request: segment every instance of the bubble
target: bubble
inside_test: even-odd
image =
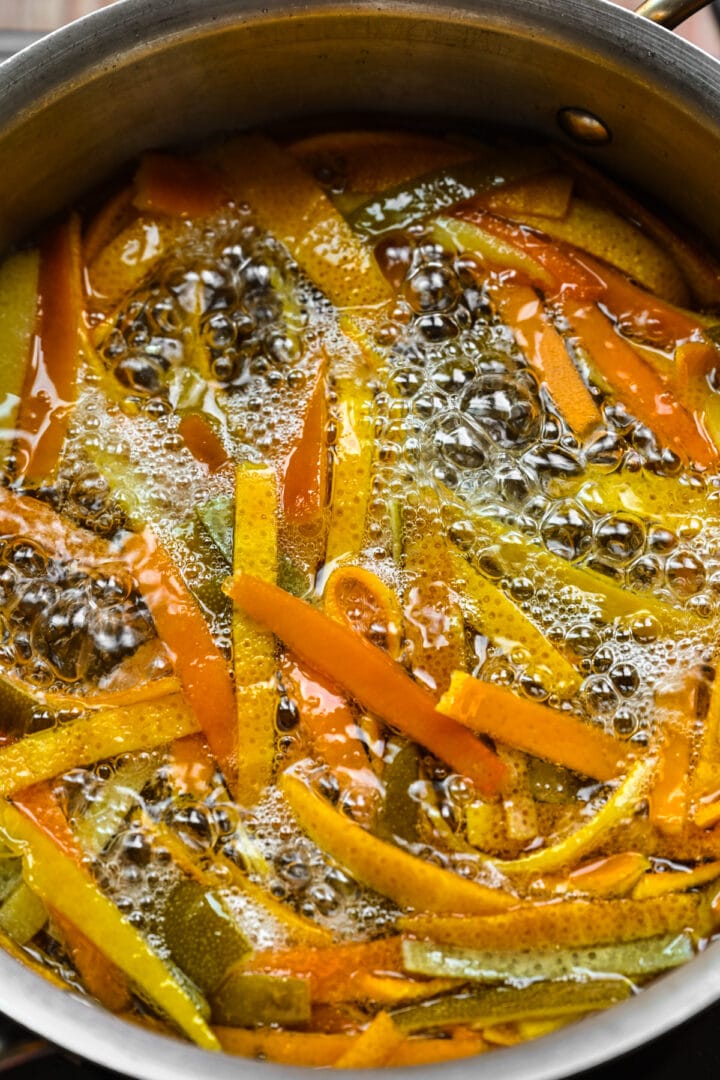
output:
[[[458,327],[456,323],[450,316],[442,314],[424,315],[417,319],[417,329],[424,339],[432,343],[439,343],[447,341],[457,336],[458,332]]]
[[[440,390],[451,395],[460,394],[476,375],[475,365],[468,359],[463,357],[449,359],[440,365],[433,374],[433,381]]]
[[[27,539],[20,538],[6,542],[3,546],[2,557],[4,563],[18,573],[26,577],[41,576],[45,572],[47,565],[47,557],[45,552],[39,544]]]
[[[666,561],[665,570],[669,585],[680,598],[688,598],[701,590],[705,586],[706,576],[704,566],[700,560],[693,552],[685,550],[679,550],[670,555]]]
[[[14,599],[20,579],[18,572],[13,567],[0,564],[0,606],[5,607],[9,606]]]
[[[59,596],[59,589],[54,585],[44,580],[35,580],[19,591],[16,602],[12,609],[10,616],[11,622],[26,626],[32,623],[36,615],[54,604]]]
[[[297,704],[290,698],[286,695],[282,695],[279,700],[276,711],[275,722],[279,731],[288,732],[296,728],[300,720],[300,713]]]
[[[152,846],[150,840],[141,828],[131,827],[122,835],[119,855],[123,860],[141,867],[147,866],[150,862],[152,855]]]
[[[648,532],[648,546],[649,550],[658,554],[663,555],[670,553],[677,546],[678,540],[675,534],[670,530],[662,526],[652,525]]]
[[[203,321],[201,325],[201,332],[209,347],[214,350],[222,351],[234,345],[237,335],[237,326],[229,316],[221,311],[215,311],[210,313]]]
[[[453,466],[466,470],[482,469],[491,453],[491,445],[481,431],[460,416],[451,414],[443,419],[436,429],[434,439],[435,444],[444,458]]]
[[[442,264],[422,266],[407,279],[402,294],[413,310],[419,314],[440,313],[452,310],[459,298],[460,288],[457,276],[451,267]]]
[[[592,437],[586,446],[585,454],[587,462],[600,469],[611,471],[619,466],[626,448],[625,440],[616,432],[601,432]]]
[[[92,610],[86,601],[80,597],[72,598],[61,598],[49,608],[38,613],[32,624],[32,648],[46,660],[61,680],[72,683],[81,680],[87,671],[91,660],[89,641],[87,632]]]
[[[507,687],[512,686],[515,680],[515,671],[512,665],[508,661],[503,658],[497,658],[486,663],[483,667],[482,674],[485,681],[501,686]]]
[[[170,820],[170,824],[188,846],[196,850],[208,850],[213,847],[216,839],[216,831],[213,818],[208,808],[198,802],[188,800],[173,808]]]
[[[108,659],[113,666],[123,657],[132,654],[149,635],[148,621],[140,614],[131,615],[125,606],[115,605],[97,611],[91,616],[88,629],[95,650]]]
[[[524,695],[532,700],[539,701],[544,701],[548,699],[549,695],[548,686],[552,677],[550,672],[546,669],[530,669],[520,675],[518,683],[520,689]]]
[[[165,369],[161,361],[157,357],[147,354],[134,354],[123,358],[115,366],[114,373],[119,382],[123,385],[142,395],[154,396],[163,392]]]
[[[565,639],[570,649],[578,655],[582,657],[586,657],[593,654],[600,644],[600,639],[596,630],[591,626],[584,624],[575,624],[568,629]]]
[[[697,594],[689,598],[686,604],[686,609],[704,619],[709,619],[715,614],[715,605],[710,597],[704,594]]]
[[[413,257],[413,245],[410,239],[403,233],[392,233],[381,240],[375,247],[375,256],[384,273],[395,289],[399,289],[404,281],[412,263]]]
[[[69,491],[69,497],[75,501],[80,509],[90,516],[94,516],[104,509],[109,499],[109,485],[106,479],[96,470],[87,470],[74,480]]]
[[[633,619],[631,626],[632,635],[639,644],[649,644],[657,640],[661,635],[662,631],[662,627],[658,619],[650,614],[642,613]]]
[[[537,436],[540,424],[540,414],[537,400],[526,386],[503,375],[491,375],[482,377],[471,384],[463,396],[461,406],[463,411],[500,446],[517,448],[525,445]]]
[[[523,577],[512,578],[509,587],[509,591],[513,598],[521,603],[527,602],[534,596],[535,590],[534,584],[529,578]]]
[[[307,895],[309,900],[320,913],[324,915],[330,915],[337,911],[340,905],[340,899],[335,891],[327,884],[322,882],[312,886],[308,891]]]
[[[538,444],[526,452],[523,456],[523,463],[531,469],[546,474],[560,476],[579,475],[582,471],[582,465],[576,455],[560,445],[544,444]]]
[[[591,714],[607,715],[614,712],[618,703],[618,697],[611,679],[603,675],[594,675],[585,680],[582,690],[582,696]]]
[[[511,503],[521,503],[527,499],[533,490],[534,484],[533,478],[528,471],[518,464],[511,465],[501,465],[495,475],[495,483],[500,497],[504,500]]]
[[[590,517],[580,505],[571,500],[561,500],[554,504],[541,522],[541,530],[544,543],[550,551],[570,561],[576,560],[588,551],[592,542],[592,522]]]
[[[311,868],[302,852],[290,850],[282,853],[276,863],[278,873],[287,886],[294,891],[303,890],[311,880]]]
[[[633,712],[625,706],[621,706],[616,712],[613,721],[613,727],[617,735],[622,738],[628,738],[636,732],[638,726],[638,722],[637,718]]]
[[[614,685],[620,694],[625,697],[631,696],[636,692],[640,685],[640,677],[636,668],[629,663],[623,662],[611,669],[610,676]]]
[[[642,521],[635,516],[627,513],[619,513],[606,516],[595,527],[595,538],[600,551],[603,556],[620,565],[626,564],[641,552],[645,543],[645,528]]]
[[[615,652],[607,645],[601,645],[595,652],[592,658],[593,662],[593,671],[600,673],[604,673],[610,670],[615,660]]]
[[[664,572],[662,564],[659,559],[651,555],[646,555],[638,558],[630,565],[627,571],[627,579],[630,587],[639,591],[650,591],[655,589],[663,583],[664,577]]]
[[[446,789],[448,797],[459,806],[463,806],[473,801],[475,794],[473,786],[467,778],[453,773],[446,781]]]
[[[410,368],[401,368],[392,375],[392,382],[399,394],[404,397],[411,398],[419,391],[423,384],[423,379],[419,373]]]

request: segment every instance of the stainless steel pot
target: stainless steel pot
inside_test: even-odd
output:
[[[466,118],[486,117],[559,136],[558,119],[600,164],[664,200],[720,246],[720,200],[716,194],[720,162],[720,64],[656,24],[602,0],[264,0],[262,8],[249,0],[126,0],[49,36],[0,67],[0,250],[144,147],[176,143],[224,129],[267,123],[278,118],[356,111]],[[571,1075],[645,1043],[720,998],[720,949],[714,946],[687,967],[660,980],[638,998],[545,1039],[468,1061],[392,1073],[418,1080],[481,1078],[485,1080],[544,1080]],[[0,953],[0,1010],[54,1042],[101,1064],[146,1080],[257,1079],[259,1064],[215,1055],[124,1023],[85,1000],[64,994]],[[673,25],[702,6],[705,0],[649,0],[641,8],[650,19]],[[267,1065],[261,1071],[268,1079],[293,1076],[296,1070]]]

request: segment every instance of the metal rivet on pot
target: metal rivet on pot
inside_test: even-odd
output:
[[[558,124],[565,134],[577,142],[593,145],[605,145],[611,141],[612,134],[608,126],[599,118],[587,110],[576,107],[566,107],[558,110],[556,118]]]

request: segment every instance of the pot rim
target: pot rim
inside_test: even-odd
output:
[[[609,59],[621,52],[651,76],[662,77],[675,95],[720,128],[720,64],[698,48],[651,22],[606,0],[576,0],[570,8],[564,0],[264,0],[262,9],[247,0],[121,0],[39,40],[0,66],[0,134],[20,124],[62,90],[118,66],[117,40],[129,42],[122,59],[129,63],[162,39],[179,39],[198,30],[212,33],[234,22],[313,17],[342,9],[361,16],[400,15],[407,17],[447,16],[449,20],[505,27],[521,19],[525,27],[556,33],[562,41],[578,37]],[[480,1080],[560,1080],[620,1056],[661,1035],[713,1004],[720,996],[720,947],[713,945],[683,968],[664,976],[635,998],[535,1042],[495,1051],[482,1057],[433,1066],[393,1069],[393,1077],[436,1080],[440,1067],[450,1080],[466,1080],[470,1070]],[[256,1080],[257,1061],[210,1053],[181,1041],[123,1021],[86,999],[62,991],[0,950],[0,1010],[61,1047],[108,1068],[146,1080],[198,1080],[212,1074],[218,1080]],[[263,1065],[263,1077],[281,1080],[302,1071],[296,1066]],[[352,1070],[347,1076],[366,1076],[376,1070]]]
[[[621,50],[623,61],[639,63],[649,75],[662,75],[667,89],[720,125],[720,62],[696,46],[654,22],[609,0],[575,0],[569,9],[566,0],[348,0],[263,0],[263,7],[255,6],[252,0],[116,0],[111,5],[80,18],[27,46],[0,65],[0,134],[23,123],[28,112],[35,112],[54,92],[118,67],[117,40],[124,42],[123,61],[127,63],[146,52],[159,39],[172,39],[199,32],[214,33],[239,21],[256,23],[281,18],[306,19],[343,10],[355,16],[419,18],[446,15],[449,21],[502,28],[524,26],[525,30],[556,32],[560,40],[575,37],[594,46],[610,62]]]

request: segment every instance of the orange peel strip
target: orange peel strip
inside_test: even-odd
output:
[[[571,769],[583,775],[606,781],[617,777],[627,758],[627,746],[594,727],[586,724],[574,717],[536,702],[521,698],[504,688],[478,680],[464,672],[456,671],[453,675],[450,687],[438,703],[438,710],[474,730],[513,747]]]
[[[265,137],[253,134],[234,137],[207,154],[208,160],[218,165],[226,178],[229,190],[236,201],[247,203],[256,214],[261,225],[285,245],[303,270],[337,308],[382,307],[392,299],[392,291],[382,275],[370,249],[364,246],[310,175],[289,153]]]
[[[501,914],[479,917],[412,916],[399,918],[397,925],[402,931],[424,939],[470,949],[529,950],[556,946],[571,947],[638,940],[665,934],[680,933],[698,922],[699,897],[695,895],[670,895],[654,899],[586,900],[564,900],[519,906]]]
[[[425,862],[373,836],[318,796],[302,781],[290,774],[283,774],[280,787],[303,830],[327,854],[336,860],[359,882],[392,899],[397,903],[421,911],[447,913],[484,914],[501,911],[514,903],[510,894],[464,879],[453,873]]]
[[[279,637],[293,653],[311,668],[338,684],[367,709],[398,728],[473,780],[480,791],[493,796],[500,791],[507,771],[495,754],[460,725],[437,712],[430,696],[387,654],[370,644],[354,632],[274,585],[246,574],[236,574],[225,590],[245,612]]]
[[[21,435],[20,446],[23,451],[20,468],[26,484],[39,485],[50,478],[56,469],[67,430],[69,417],[77,395],[77,375],[81,352],[81,329],[84,311],[80,227],[80,218],[75,214],[51,232],[41,251],[38,286],[40,313],[39,333],[33,362],[28,367],[17,423]]]
[[[389,1014],[381,1010],[373,1019],[366,1029],[354,1040],[352,1045],[334,1063],[336,1068],[374,1068],[388,1064],[393,1055],[406,1040],[405,1034],[397,1027]]]

